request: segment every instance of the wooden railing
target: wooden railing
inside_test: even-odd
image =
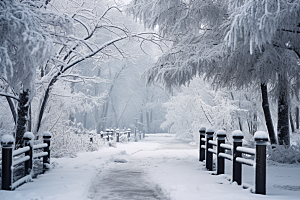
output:
[[[211,129],[206,129],[205,127],[201,127],[199,131],[200,132],[199,153],[199,161],[205,161],[205,163],[207,170],[212,171],[213,169],[213,155],[215,154],[217,158],[216,161],[216,174],[224,174],[225,168],[225,159],[232,161],[232,182],[237,182],[238,186],[242,184],[242,164],[254,166],[255,170],[255,184],[254,188],[256,194],[266,194],[266,147],[268,140],[268,136],[266,132],[260,131],[256,132],[254,136],[255,144],[255,149],[251,148],[243,147],[242,144],[244,136],[242,132],[238,130],[232,132],[233,144],[225,144],[226,133],[223,129],[216,132],[216,140],[212,140],[215,132]],[[245,159],[242,155],[248,155],[248,157],[255,156],[255,160],[249,159]],[[231,154],[226,153],[226,150],[230,150]]]
[[[2,151],[2,177],[1,175],[2,181],[2,190],[13,190],[20,185],[26,182],[35,177],[40,173],[44,173],[48,167],[50,163],[50,143],[51,135],[47,131],[43,136],[43,143],[41,144],[33,145],[33,139],[34,137],[32,133],[28,132],[23,135],[24,143],[24,147],[13,151],[13,136],[11,140],[1,141]],[[43,168],[42,172],[34,172],[33,162],[43,158],[42,164]],[[17,180],[14,179],[14,175],[16,170],[20,170],[24,172]],[[8,138],[11,136],[3,136]]]
[[[1,177],[1,189],[6,190],[13,190],[20,185],[34,178],[39,174],[43,173],[49,168],[50,160],[50,144],[51,134],[48,132],[44,133],[43,138],[43,143],[35,145],[33,140],[34,138],[33,134],[29,132],[26,132],[23,137],[24,143],[24,147],[13,151],[14,143],[14,137],[5,135],[4,137],[11,137],[10,140],[1,140],[2,152],[2,159],[1,166],[2,164]],[[108,129],[104,132],[100,133],[104,141],[108,141],[115,140],[116,142],[120,142],[120,137],[126,137],[127,142],[131,140],[131,129],[129,128],[122,131],[118,129]],[[135,128],[133,135],[133,141],[141,140],[144,136],[141,131],[139,131]],[[41,162],[42,170],[39,171],[33,169],[35,169],[34,165],[38,161],[40,164]],[[94,139],[92,135],[89,138],[89,140],[92,144]],[[17,174],[16,171],[21,171]],[[18,176],[14,175],[18,174]]]
[[[127,141],[135,141],[142,140],[144,138],[144,134],[136,129],[134,131],[133,135],[133,139],[131,139],[131,130],[130,128],[126,129],[123,129],[122,131],[118,128],[116,129],[106,129],[106,131],[105,132],[101,131],[100,134],[101,134],[101,138],[106,139],[104,140],[110,141],[114,139],[115,137],[116,141],[116,142],[120,142],[120,137],[124,136],[127,137]]]

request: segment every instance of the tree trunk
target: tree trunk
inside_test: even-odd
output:
[[[14,121],[15,125],[17,121],[17,114],[15,108],[15,106],[11,98],[6,96],[7,101],[9,105],[11,112],[13,116]]]
[[[32,114],[31,109],[32,111],[31,107],[31,103],[29,107],[28,120],[28,126],[27,131],[31,132],[32,130]]]
[[[27,91],[22,91],[19,95],[19,99],[18,110],[17,108],[18,115],[16,131],[16,137],[15,148],[17,149],[23,146],[23,136],[24,134],[27,130],[28,121],[29,103],[29,90],[25,90]]]
[[[150,131],[150,114],[148,110],[146,113],[147,129],[147,132],[149,135]]]
[[[51,80],[45,92],[45,93],[40,109],[38,117],[38,121],[36,127],[34,131],[34,134],[37,134],[40,128],[41,124],[41,123],[46,106],[47,105],[50,94],[50,92],[52,88],[52,87],[57,80],[58,78],[61,74],[61,72],[58,72]]]
[[[295,132],[295,129],[293,120],[291,112],[289,114],[289,118],[292,132]]]
[[[267,85],[265,84],[261,84],[262,103],[262,106],[264,113],[266,124],[270,139],[271,144],[277,144],[274,128],[272,121],[269,105],[268,96]]]
[[[241,119],[242,118],[238,117],[239,127],[240,131],[244,132],[243,131],[243,129]]]
[[[278,101],[278,125],[277,129],[278,139],[278,144],[281,145],[288,145],[290,144],[289,131],[289,110],[288,95],[286,91],[285,82],[286,80],[280,76],[279,77],[280,89]]]
[[[69,118],[69,126],[70,126],[74,125],[75,119],[75,112],[72,111],[72,109],[70,109]],[[75,84],[76,83],[72,82],[70,87],[71,89],[71,93],[72,95],[75,91]],[[73,77],[73,80],[75,80],[75,77]]]
[[[140,126],[139,130],[143,132],[144,132],[144,124],[143,126],[144,120],[143,115],[143,111],[144,110],[140,109],[140,125],[138,126]]]
[[[299,108],[297,105],[296,110],[296,120],[295,118],[296,122],[296,128],[298,131],[299,127]]]

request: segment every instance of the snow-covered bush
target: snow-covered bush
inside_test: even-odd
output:
[[[258,122],[263,119],[261,111],[255,106],[259,103],[253,104],[252,101],[253,91],[236,91],[222,90],[214,91],[209,84],[205,82],[200,78],[195,78],[190,82],[189,86],[182,87],[180,92],[178,92],[175,96],[171,97],[170,101],[164,104],[164,105],[167,110],[166,121],[162,123],[161,127],[169,130],[170,133],[173,133],[182,138],[189,138],[194,139],[197,143],[199,140],[199,128],[203,126],[206,127],[211,127],[215,130],[221,129],[226,131],[228,135],[227,138],[231,142],[231,131],[239,129],[245,133],[245,139],[249,144],[253,144],[253,138],[252,134],[259,128],[262,128]]]
[[[119,138],[119,141],[122,143],[127,143],[128,142],[127,133],[122,134]]]
[[[298,140],[297,144],[289,146],[279,145],[275,145],[269,146],[268,151],[268,160],[270,160],[281,163],[290,163],[288,164],[296,163],[300,162],[300,143]]]
[[[61,157],[65,156],[76,157],[76,153],[80,152],[89,151],[96,151],[100,149],[100,148],[104,146],[104,141],[100,136],[100,135],[95,133],[95,131],[91,134],[86,130],[80,132],[76,129],[71,127],[68,128],[70,129],[60,132],[53,132],[53,136],[51,139],[51,156],[56,157]],[[75,133],[77,130],[77,134]]]

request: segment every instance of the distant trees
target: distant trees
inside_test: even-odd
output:
[[[59,106],[49,104],[53,89],[61,92],[63,91],[55,89],[55,85],[71,88],[73,83],[86,80],[92,80],[95,82],[101,82],[100,78],[96,76],[92,77],[86,77],[81,75],[78,66],[91,58],[99,63],[104,60],[110,58],[120,58],[128,56],[122,49],[124,45],[128,42],[134,41],[138,42],[149,41],[156,41],[155,35],[150,33],[134,33],[129,29],[122,22],[110,20],[111,16],[117,13],[121,14],[119,8],[107,1],[103,2],[93,1],[39,1],[13,1],[5,0],[0,2],[0,18],[1,22],[0,27],[1,34],[0,45],[0,69],[3,88],[1,95],[6,97],[16,121],[16,147],[22,144],[22,139],[23,133],[30,129],[31,124],[34,125],[32,130],[36,135],[40,131],[44,117],[45,112],[49,112],[51,108],[58,108]],[[35,84],[39,85],[37,91],[39,100],[36,101],[34,117],[32,121],[30,113],[32,99],[35,95]],[[68,96],[72,96],[72,90],[65,89],[69,92],[65,94],[59,93],[54,95]],[[19,106],[16,113],[14,106]],[[86,66],[92,70],[92,67]]]
[[[155,41],[155,35],[148,33],[133,33],[121,22],[116,20],[116,16],[122,16],[121,11],[109,1],[102,1],[108,5],[112,5],[106,8],[99,2],[90,2],[80,1],[76,2],[70,1],[68,3],[68,7],[64,7],[62,2],[56,2],[53,6],[61,7],[62,12],[70,16],[70,17],[74,23],[72,35],[68,35],[64,36],[59,33],[54,33],[54,37],[59,40],[56,45],[56,53],[42,69],[45,73],[42,79],[47,80],[48,83],[40,105],[39,112],[35,126],[34,132],[38,133],[41,126],[43,116],[53,85],[63,77],[66,80],[75,82],[80,79],[84,80],[88,78],[78,74],[74,74],[77,65],[91,58],[99,65],[105,60],[112,58],[116,59],[128,56],[123,47],[128,42],[141,42],[145,40],[150,41]],[[101,73],[88,79],[89,81],[101,82]],[[100,102],[105,102],[105,97],[98,94],[99,100],[94,101],[95,105]],[[80,68],[89,68],[89,71],[93,69],[94,65],[89,66],[85,64],[80,66]],[[111,89],[99,92],[105,92],[109,98]],[[102,112],[105,116],[106,108],[105,107]]]
[[[278,144],[289,144],[289,124],[288,119],[289,101],[290,95],[298,95],[299,89],[299,43],[298,37],[299,27],[298,17],[300,2],[296,1],[281,0],[272,2],[255,0],[237,1],[182,1],[160,0],[152,1],[136,0],[131,2],[128,11],[149,28],[158,28],[160,34],[173,42],[171,49],[161,57],[154,68],[149,71],[149,83],[159,79],[169,88],[175,85],[184,85],[197,75],[204,75],[206,79],[211,79],[216,87],[225,87],[238,89],[255,85],[261,86],[261,90],[266,121],[271,143],[277,144],[269,109],[268,94],[272,94],[278,103]],[[269,86],[272,93],[268,93],[267,86]]]

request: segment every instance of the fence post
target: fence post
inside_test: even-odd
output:
[[[205,142],[201,140],[203,139],[201,138],[205,138],[205,133],[206,129],[205,127],[201,127],[199,131],[200,136],[199,139],[199,161],[201,161],[205,160],[205,149],[200,147],[203,145],[205,145]]]
[[[14,139],[13,136],[9,135],[4,135],[1,137],[2,155],[2,189],[5,190],[11,190],[12,178],[12,156]]]
[[[141,134],[142,135],[141,131],[140,130],[138,134],[139,136],[139,140],[142,140]]]
[[[47,152],[48,154],[48,155],[43,157],[43,174],[48,168],[49,163],[50,165],[50,142],[52,134],[49,132],[47,131],[43,133],[43,137],[44,143],[47,143],[47,147],[44,147],[44,152]]]
[[[219,153],[225,153],[225,149],[224,149],[219,146],[223,143],[225,143],[226,133],[224,130],[219,130],[216,132],[217,138],[217,175],[222,174],[224,174],[225,164],[225,159],[223,157],[219,157]]]
[[[29,151],[25,152],[25,156],[29,156],[30,158],[29,160],[25,161],[25,175],[29,175],[31,173],[33,165],[32,166],[33,160],[33,142],[34,136],[32,132],[26,132],[23,137],[24,142],[24,146],[28,146],[30,148]]]
[[[119,141],[120,132],[119,129],[116,129],[116,142],[120,142]]]
[[[266,132],[262,131],[257,131],[254,135],[254,139],[256,143],[256,147],[255,172],[255,193],[257,194],[261,194],[265,195],[266,193],[266,147],[268,140],[268,135]]]
[[[108,129],[106,129],[107,141],[109,141],[109,134],[110,130]]]
[[[137,128],[135,126],[134,133],[135,142],[138,142],[137,132],[138,132]]]
[[[130,136],[131,130],[129,127],[127,130],[127,134],[128,142],[130,140]]]
[[[110,129],[110,132],[111,140],[115,139],[114,138],[114,129]]]
[[[206,156],[205,155],[206,163],[206,168],[210,171],[214,170],[213,169],[213,153],[209,152],[208,150],[209,148],[213,148],[213,145],[208,143],[211,140],[213,140],[213,136],[214,132],[212,129],[207,129],[206,132],[206,150],[205,148]]]
[[[242,131],[238,130],[234,130],[232,134],[233,140],[233,146],[232,153],[233,157],[232,162],[233,160],[232,169],[233,167],[232,178],[232,182],[234,182],[236,181],[238,185],[241,185],[242,181],[242,164],[238,162],[236,162],[236,158],[242,156],[242,153],[236,150],[238,146],[242,146],[242,140],[244,136],[243,135]]]

